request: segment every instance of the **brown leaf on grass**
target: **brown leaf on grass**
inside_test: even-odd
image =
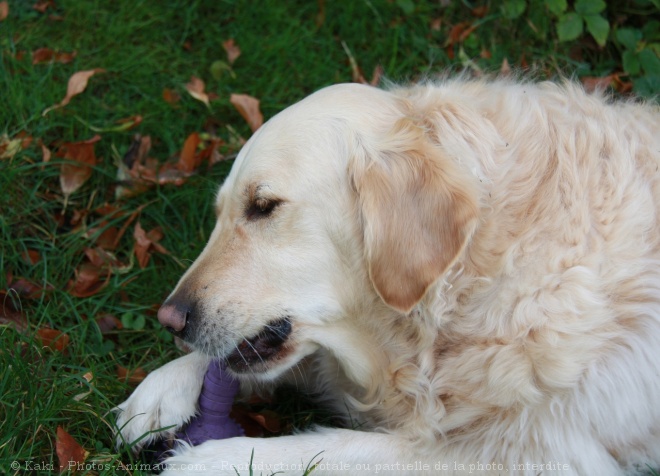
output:
[[[121,380],[125,381],[132,385],[137,385],[143,381],[146,378],[147,374],[141,367],[131,370],[117,364],[117,377]]]
[[[95,321],[99,328],[102,334],[106,334],[116,329],[122,329],[123,327],[120,319],[115,316],[110,314],[106,314],[96,319]]]
[[[459,42],[466,38],[470,34],[468,33],[466,36],[466,32],[469,32],[473,31],[472,26],[470,22],[460,22],[452,27],[449,33],[447,43],[449,43],[445,46]]]
[[[469,22],[462,22],[455,25],[451,28],[446,41],[444,45],[447,53],[450,59],[454,59],[454,45],[463,41],[477,28]]]
[[[112,268],[117,268],[122,266],[121,262],[116,257],[113,253],[104,249],[99,246],[92,248],[85,248],[84,253],[91,264],[103,270],[112,270]]]
[[[20,139],[21,141],[21,148],[24,149],[28,148],[31,144],[33,140],[33,137],[29,135],[24,131],[20,131],[16,136],[16,139]]]
[[[8,289],[15,291],[20,297],[31,299],[37,299],[42,297],[45,292],[53,289],[51,285],[41,286],[25,278],[20,277],[16,278],[9,272],[7,276]]]
[[[96,265],[90,262],[85,262],[78,267],[74,272],[75,276],[73,281],[69,281],[69,294],[75,297],[83,298],[95,295],[107,286],[111,275],[110,270]]]
[[[226,157],[218,151],[219,147],[225,143],[221,138],[211,137],[206,141],[207,143],[205,147],[199,152],[200,162],[207,160],[210,166],[227,159]]]
[[[616,92],[623,93],[630,92],[632,89],[632,83],[628,81],[622,81],[620,73],[613,73],[603,77],[593,77],[589,76],[581,78],[581,82],[587,91],[592,92],[598,90],[604,90],[611,86]]]
[[[171,160],[163,164],[148,156],[151,145],[150,137],[141,137],[137,134],[119,166],[117,174],[119,185],[114,192],[117,199],[138,195],[156,184],[163,185],[169,184],[179,186],[198,170],[202,163],[207,160],[210,165],[226,159],[218,151],[219,146],[225,142],[210,134],[201,134],[194,132],[188,136],[176,161]]]
[[[59,52],[47,47],[43,47],[36,50],[32,52],[32,65],[54,62],[65,64],[71,63],[76,56],[77,54],[76,50],[70,53]]]
[[[48,0],[46,1],[40,1],[34,4],[32,8],[37,11],[41,13],[45,13],[48,8],[54,8],[55,4],[53,0]]]
[[[257,130],[263,123],[264,118],[259,108],[260,104],[259,100],[251,96],[243,94],[231,94],[230,101],[246,121],[253,132]]]
[[[125,214],[123,210],[119,206],[105,202],[103,205],[99,206],[92,211],[98,215],[109,219],[118,218]]]
[[[189,135],[184,143],[177,166],[178,169],[186,173],[192,173],[198,168],[201,163],[197,154],[197,148],[201,141],[199,134],[194,132]]]
[[[113,130],[120,131],[127,131],[133,129],[142,123],[144,117],[140,115],[134,115],[129,117],[128,117],[117,120],[116,123],[121,125],[118,127]]]
[[[481,18],[485,17],[488,12],[488,7],[489,6],[486,5],[482,6],[476,7],[471,10],[471,14],[476,17]]]
[[[62,353],[68,346],[70,342],[70,339],[68,335],[55,329],[45,328],[41,328],[36,331],[36,335],[43,347],[48,347],[52,350],[55,350]]]
[[[90,70],[80,71],[75,73],[69,78],[66,95],[61,102],[46,109],[42,112],[42,116],[44,116],[49,112],[54,109],[66,106],[71,100],[75,96],[81,93],[86,89],[89,79],[96,74],[105,72],[105,70],[100,68]]]
[[[148,162],[148,154],[151,148],[151,140],[150,136],[143,136],[136,134],[129,148],[123,157],[117,171],[117,178],[120,184],[115,190],[115,195],[118,199],[134,196],[144,192],[154,184],[157,171],[157,163],[153,161]]]
[[[103,250],[113,251],[117,245],[118,228],[114,226],[108,226],[107,222],[102,221],[98,227],[91,228],[86,232],[85,236],[93,241],[95,245]]]
[[[52,154],[50,150],[42,143],[41,145],[42,153],[42,162],[45,163],[49,162],[51,158]]]
[[[7,135],[3,134],[0,138],[0,159],[12,159],[16,154],[22,150],[23,139],[17,138],[10,139]]]
[[[134,235],[135,241],[134,248],[134,252],[138,260],[138,264],[143,270],[147,265],[152,253],[152,249],[162,254],[168,254],[168,252],[163,246],[158,243],[164,236],[160,228],[155,228],[146,233],[139,221],[135,224]]]
[[[15,294],[2,290],[0,290],[0,325],[13,325],[19,331],[24,331],[27,329],[28,325],[27,321],[20,307],[20,302]]]
[[[168,88],[164,88],[163,91],[162,96],[165,101],[172,105],[177,103],[180,101],[181,97],[179,93],[175,91]]]
[[[205,91],[205,82],[195,76],[191,76],[190,82],[185,85],[185,87],[189,94],[194,98],[204,103],[208,107],[210,107],[209,98],[208,94]]]
[[[78,465],[82,465],[89,454],[77,441],[60,426],[57,427],[56,444],[56,452],[58,457],[60,473],[70,470],[75,473],[75,469]]]
[[[233,64],[237,58],[241,55],[241,51],[239,47],[235,43],[234,39],[230,38],[222,43],[222,45],[226,52],[229,64]]]
[[[2,21],[6,19],[9,13],[9,6],[7,1],[4,1],[0,2],[0,21]]]
[[[77,190],[88,180],[92,173],[92,167],[96,165],[97,161],[94,150],[94,144],[102,138],[98,134],[88,140],[80,142],[62,144],[56,155],[62,158],[67,159],[72,162],[62,164],[60,171],[60,182],[62,191],[66,197]]]
[[[30,265],[34,265],[38,263],[41,259],[41,255],[40,254],[37,250],[31,249],[27,249],[26,251],[22,253],[22,257],[24,261],[25,262]]]

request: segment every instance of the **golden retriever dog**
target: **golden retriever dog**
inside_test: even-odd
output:
[[[354,423],[352,428],[319,428],[277,438],[234,438],[178,447],[166,462],[166,471],[222,475],[249,474],[251,458],[254,474],[302,474],[309,463],[317,463],[313,474],[424,474],[607,475],[628,474],[660,467],[660,118],[658,107],[632,102],[612,102],[569,83],[458,79],[387,90],[352,84],[329,86],[281,112],[259,129],[240,152],[216,199],[217,223],[206,246],[159,311],[159,321],[196,350],[154,371],[120,407],[118,422],[124,441],[131,442],[152,431],[142,443],[183,426],[194,414],[206,367],[211,358],[225,359],[231,372],[244,382],[292,382],[320,396]]]

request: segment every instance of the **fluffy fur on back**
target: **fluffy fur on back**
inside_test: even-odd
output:
[[[237,345],[236,336],[249,336],[282,311],[291,317],[293,330],[286,356],[241,376],[249,381],[293,377],[361,423],[359,430],[327,429],[264,440],[236,438],[183,449],[169,462],[228,462],[235,465],[248,461],[253,447],[255,460],[269,465],[311,459],[322,450],[324,463],[346,462],[356,475],[361,464],[388,474],[625,474],[660,466],[660,131],[660,114],[656,106],[630,102],[609,102],[601,95],[590,95],[574,84],[449,80],[386,91],[354,85],[335,86],[320,91],[272,119],[246,145],[218,196],[219,222],[208,246],[174,292],[184,289],[221,317],[201,312],[199,319],[229,329],[230,337],[208,331],[193,339],[223,358]],[[140,421],[137,414],[159,412],[150,394],[168,391],[163,379],[145,382],[121,407],[129,436],[157,427]],[[264,184],[283,206],[264,226],[241,222],[242,196],[252,183]],[[331,467],[320,465],[315,474],[334,474]],[[200,388],[191,388],[190,399],[196,398]],[[218,293],[200,291],[210,284]]]

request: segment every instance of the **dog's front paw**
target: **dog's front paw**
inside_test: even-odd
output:
[[[175,360],[149,374],[127,400],[114,409],[117,413],[117,446],[130,445],[135,451],[159,438],[169,436],[184,425],[195,413],[204,377],[209,361],[208,357],[195,352]]]

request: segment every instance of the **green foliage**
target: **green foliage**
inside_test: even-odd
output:
[[[657,94],[660,90],[660,21],[655,20],[645,23],[641,28],[625,27],[619,28],[614,36],[621,54],[623,71],[631,77],[633,81],[634,91],[640,95],[649,96]]]
[[[130,312],[122,315],[121,322],[125,329],[135,330],[139,331],[144,329],[146,322],[144,315],[131,313]]]
[[[524,12],[527,6],[525,0],[507,0],[502,3],[500,8],[503,16],[508,19],[515,19],[521,16]]]
[[[528,59],[530,50],[553,48],[557,59],[563,57],[577,60],[572,65],[580,76],[615,76],[622,90],[632,89],[637,94],[649,97],[656,96],[660,91],[660,80],[657,72],[660,67],[660,22],[653,17],[660,18],[660,0],[626,0],[615,2],[600,0],[506,0],[498,4],[499,27],[503,30],[507,29],[512,35],[524,36],[528,39],[524,53]],[[469,64],[470,54],[488,45],[494,48],[494,38],[475,40],[476,32],[463,41],[464,50],[457,51],[465,64]],[[483,21],[495,21],[494,17],[487,17]],[[538,41],[529,41],[532,37]]]

